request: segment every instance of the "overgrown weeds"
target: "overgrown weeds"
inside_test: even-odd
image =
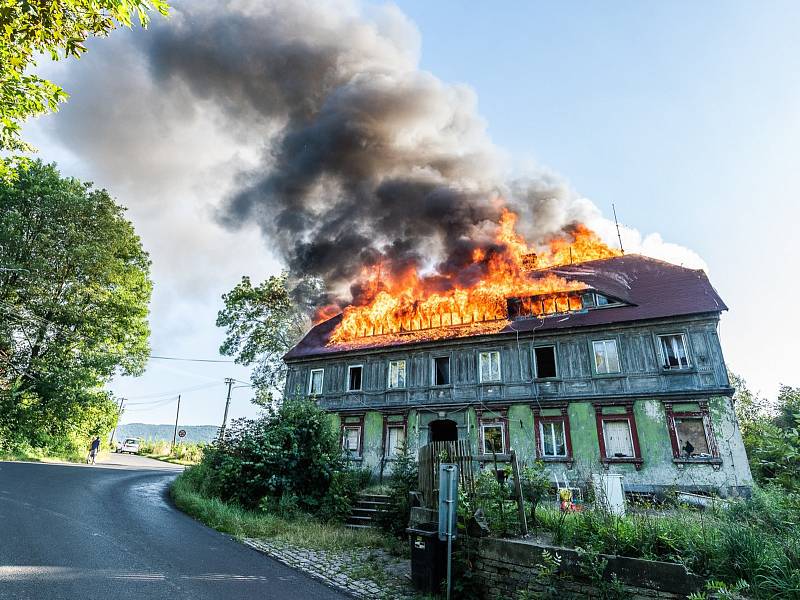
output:
[[[349,529],[336,524],[326,523],[305,514],[293,519],[262,511],[248,509],[204,494],[202,481],[207,476],[202,466],[189,468],[176,479],[171,488],[171,495],[178,508],[211,527],[239,538],[267,538],[285,542],[298,547],[340,552],[347,551],[357,548],[382,548],[396,553],[401,551],[395,541],[377,530]]]

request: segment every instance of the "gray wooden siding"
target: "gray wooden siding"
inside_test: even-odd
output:
[[[516,401],[601,396],[632,395],[725,390],[729,385],[714,318],[686,318],[641,325],[616,326],[592,331],[547,332],[531,337],[481,340],[472,338],[442,341],[424,348],[390,348],[365,352],[354,351],[346,355],[290,362],[286,388],[287,397],[307,394],[311,368],[325,368],[324,385],[320,403],[328,409],[369,408],[483,401]],[[683,371],[666,371],[662,370],[657,335],[677,332],[685,333],[693,368]],[[604,339],[616,339],[623,373],[608,375],[594,375],[591,341]],[[534,346],[554,345],[559,376],[553,380],[534,379]],[[500,351],[502,382],[480,383],[479,378],[479,351],[494,350]],[[406,389],[388,390],[388,361],[406,359]],[[433,386],[433,359],[438,356],[450,356],[450,386]],[[347,366],[363,364],[362,392],[347,392]]]

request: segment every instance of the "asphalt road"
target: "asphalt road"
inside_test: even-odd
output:
[[[189,518],[171,505],[166,489],[179,470],[168,464],[136,456],[109,455],[95,466],[0,462],[0,599],[29,600],[151,600],[170,599],[215,600],[270,599],[337,600],[347,597],[314,580]]]

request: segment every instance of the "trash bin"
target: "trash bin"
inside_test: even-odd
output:
[[[442,591],[442,583],[446,576],[446,565],[447,543],[439,540],[437,531],[414,528],[409,528],[405,531],[409,534],[411,554],[411,572],[413,585],[417,591],[428,594],[437,595]]]

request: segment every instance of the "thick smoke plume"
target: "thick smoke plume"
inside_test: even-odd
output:
[[[469,87],[448,85],[417,67],[419,40],[414,26],[393,6],[366,12],[352,2],[265,1],[197,4],[179,11],[170,23],[145,34],[145,57],[162,90],[184,89],[218,107],[225,128],[264,132],[259,166],[240,178],[239,187],[221,209],[220,220],[232,227],[255,221],[295,274],[319,275],[340,299],[359,295],[359,288],[347,289],[364,267],[379,264],[396,274],[413,267],[451,275],[470,262],[475,245],[487,245],[505,204],[521,214],[522,233],[539,240],[584,217],[585,208],[560,180],[545,176],[510,182],[504,179],[501,155],[488,138]]]

